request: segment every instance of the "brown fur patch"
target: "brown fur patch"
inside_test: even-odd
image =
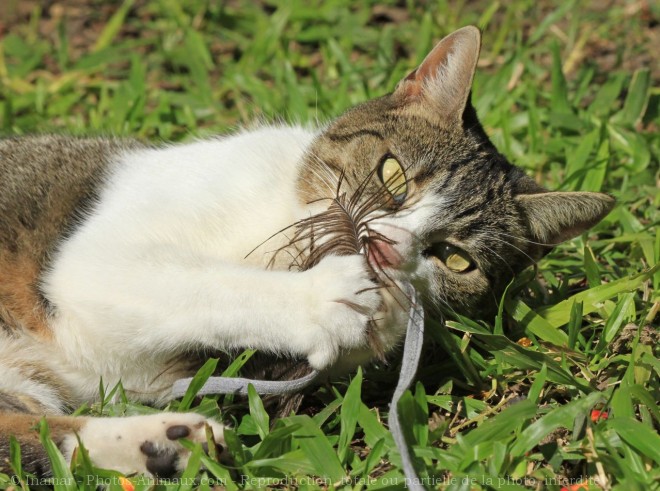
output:
[[[12,435],[19,439],[30,439],[36,437],[38,440],[38,433],[37,429],[42,416],[0,412],[0,435]],[[65,435],[77,432],[82,428],[87,419],[86,417],[63,416],[46,417],[49,426],[51,435],[54,441],[61,440]]]
[[[0,284],[0,323],[5,325],[12,329],[26,329],[39,336],[45,337],[50,335],[50,330],[48,326],[45,305],[38,291],[37,285],[40,269],[37,263],[26,256],[21,256],[5,251],[0,251],[0,271],[2,271],[2,280]]]
[[[10,436],[16,437],[20,445],[22,460],[24,470],[40,475],[47,475],[49,471],[49,460],[41,444],[39,436],[39,429],[40,416],[0,412],[0,472],[13,474],[9,463],[9,442]],[[88,419],[84,417],[74,417],[65,416],[61,417],[46,417],[49,426],[51,437],[58,446],[62,444],[66,436],[76,433],[82,428]]]

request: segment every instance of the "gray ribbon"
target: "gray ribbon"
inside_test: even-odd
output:
[[[401,368],[397,385],[391,401],[388,421],[391,434],[399,451],[406,480],[406,487],[413,490],[424,490],[412,464],[411,452],[401,428],[397,406],[402,395],[410,386],[415,376],[420,360],[423,341],[424,321],[424,313],[422,305],[416,290],[407,282],[403,286],[411,301]],[[248,385],[252,385],[258,394],[286,394],[298,392],[312,384],[318,375],[318,371],[314,370],[306,376],[291,380],[279,381],[258,380],[243,378],[221,377],[210,377],[196,395],[219,394],[247,394]],[[171,399],[179,398],[184,396],[193,378],[178,379],[172,386]]]
[[[388,420],[389,428],[401,456],[403,469],[406,479],[406,487],[413,490],[424,490],[412,463],[411,452],[401,428],[401,424],[398,412],[398,402],[405,391],[409,388],[413,381],[420,362],[424,329],[424,310],[416,290],[408,283],[406,287],[411,303],[401,366],[398,382],[391,400]]]
[[[310,373],[297,379],[277,381],[257,380],[244,378],[222,377],[210,377],[207,381],[197,393],[197,395],[218,394],[234,394],[247,395],[248,384],[253,386],[258,394],[286,394],[298,392],[310,385],[315,379],[319,373],[316,369]],[[184,378],[176,381],[173,385],[171,396],[172,399],[179,398],[184,396],[193,378]]]

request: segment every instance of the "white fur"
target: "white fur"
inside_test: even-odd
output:
[[[171,354],[202,347],[221,349],[249,347],[279,353],[306,356],[315,368],[324,368],[336,359],[341,349],[364,348],[368,317],[378,309],[382,298],[375,290],[357,293],[370,285],[361,256],[329,257],[307,272],[272,271],[264,269],[271,252],[284,242],[283,234],[266,243],[246,258],[248,253],[276,232],[311,213],[296,193],[296,180],[302,155],[315,134],[302,128],[266,127],[225,138],[135,152],[121,157],[92,216],[61,247],[43,284],[43,291],[57,309],[52,321],[56,340],[65,356],[71,384],[82,388],[89,400],[97,396],[99,375],[110,386],[120,380],[134,398],[156,400],[166,395],[173,379],[159,376]],[[361,314],[348,305],[352,303],[363,307]]]

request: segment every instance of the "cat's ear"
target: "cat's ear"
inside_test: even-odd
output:
[[[541,192],[534,194],[522,194],[515,197],[516,201],[521,207],[527,219],[530,232],[534,240],[548,246],[554,245],[579,235],[599,222],[610,212],[615,203],[615,199],[606,194],[593,192]]]
[[[460,120],[468,100],[481,46],[481,34],[478,28],[474,26],[466,26],[452,33],[440,41],[426,57],[418,68],[400,82],[394,92],[394,96],[403,100],[407,104],[413,104],[420,103],[426,106],[430,105],[435,113],[446,119]]]

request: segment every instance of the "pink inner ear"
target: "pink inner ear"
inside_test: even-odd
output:
[[[423,79],[435,77],[440,66],[444,64],[455,43],[454,39],[449,38],[445,40],[438,45],[429,53],[420,66],[403,79],[403,87],[405,95],[409,97],[416,97],[421,94],[423,87]]]
[[[417,75],[418,69],[416,69],[401,81],[403,82],[399,84],[399,89],[403,94],[407,98],[412,98],[420,96],[422,89],[422,85],[417,79]]]
[[[415,79],[418,83],[427,78],[434,78],[437,74],[439,69],[446,61],[449,54],[453,49],[455,42],[455,36],[447,38],[433,49],[427,56],[419,67],[413,72],[415,75]]]

